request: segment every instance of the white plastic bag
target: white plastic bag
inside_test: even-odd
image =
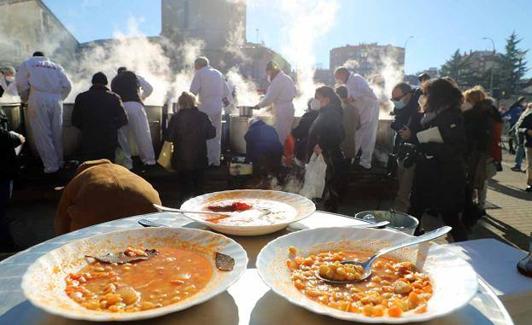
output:
[[[314,152],[308,163],[307,163],[305,167],[304,185],[299,194],[300,194],[310,199],[315,198],[321,198],[325,187],[326,176],[326,172],[327,166],[322,155],[317,156]]]

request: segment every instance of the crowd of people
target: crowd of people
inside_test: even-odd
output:
[[[421,220],[424,213],[440,215],[445,223],[453,227],[452,236],[457,241],[468,239],[468,231],[484,213],[488,180],[501,168],[502,155],[500,144],[505,125],[511,137],[510,145],[515,147],[515,170],[519,172],[526,153],[528,159],[528,191],[532,191],[532,104],[526,105],[524,98],[519,99],[508,111],[501,113],[486,92],[478,86],[462,92],[451,78],[432,79],[424,74],[420,77],[421,87],[415,88],[404,82],[397,84],[389,95],[394,106],[392,129],[396,132],[388,165],[389,174],[397,177],[398,190],[394,204],[394,210],[407,213]],[[322,200],[325,210],[336,211],[344,195],[350,167],[365,171],[372,169],[380,109],[378,99],[369,83],[360,75],[342,66],[335,71],[336,87],[320,86],[309,100],[307,110],[294,128],[294,99],[297,95],[295,81],[271,61],[265,68],[270,84],[264,96],[254,109],[269,107],[274,120],[271,126],[259,117],[252,118],[245,136],[248,161],[253,163],[256,173],[266,175],[283,165],[290,165],[292,160],[282,160],[293,153],[295,164],[304,167],[312,156],[322,156],[327,166]],[[97,203],[124,199],[123,189],[128,188],[128,197],[137,199],[127,210],[137,213],[152,212],[154,203],[161,204],[158,194],[149,184],[131,172],[133,147],[137,148],[139,158],[144,166],[156,165],[156,158],[143,101],[154,91],[148,81],[125,67],[120,67],[109,86],[107,76],[102,71],[93,75],[91,89],[77,95],[72,113],[72,125],[81,130],[80,158],[87,163],[80,165],[73,180],[66,186],[56,221],[57,231],[63,233],[87,225],[86,220],[101,221],[105,213]],[[171,167],[179,174],[183,199],[203,193],[204,171],[210,166],[221,166],[222,109],[228,105],[230,91],[222,73],[211,66],[207,58],[199,57],[195,62],[195,75],[188,91],[182,92],[178,100],[179,110],[171,116],[164,139],[172,144]],[[36,51],[33,57],[22,63],[17,72],[10,68],[4,71],[0,89],[2,93],[17,94],[28,106],[28,121],[45,174],[57,174],[63,166],[62,132],[63,114],[62,102],[70,93],[72,85],[63,68]],[[4,212],[17,171],[16,147],[26,142],[24,137],[4,127],[1,131],[0,144],[3,156],[0,171],[0,203],[2,238],[9,238]],[[80,192],[90,193],[81,198]],[[416,233],[424,232],[421,225]],[[113,217],[124,217],[122,212]]]

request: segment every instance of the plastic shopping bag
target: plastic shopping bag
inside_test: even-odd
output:
[[[299,194],[300,194],[310,199],[317,198],[321,198],[325,187],[326,176],[326,172],[327,166],[322,155],[317,156],[314,152],[308,164],[306,164],[305,169],[304,184]]]
[[[133,163],[130,156],[129,158],[123,150],[120,146],[116,148],[115,153],[115,164],[121,165],[129,170],[133,169]]]
[[[166,140],[163,144],[161,151],[158,158],[157,163],[164,168],[169,171],[173,171],[172,165],[171,161],[173,153],[173,143]]]

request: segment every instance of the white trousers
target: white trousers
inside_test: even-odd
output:
[[[274,115],[274,121],[273,125],[278,135],[280,142],[284,146],[285,141],[291,132],[292,127],[294,119],[294,107],[292,103],[287,104],[275,106],[273,109]]]
[[[378,102],[367,103],[368,107],[364,108],[370,111],[370,119],[365,123],[361,124],[360,128],[356,131],[355,140],[355,154],[360,150],[362,151],[360,159],[360,165],[367,169],[371,168],[372,164],[372,158],[375,145],[378,127],[379,113],[379,109]]]
[[[221,152],[221,144],[222,122],[222,111],[214,113],[207,113],[207,114],[216,130],[216,134],[215,138],[207,140],[207,151],[208,161],[209,165],[220,166]]]
[[[63,113],[62,100],[60,95],[40,92],[31,90],[28,104],[28,113],[29,123],[36,148],[44,166],[44,173],[52,173],[56,172],[62,167],[64,162],[63,157]]]
[[[132,145],[136,145],[138,150],[138,154],[143,164],[148,165],[155,165],[156,162],[147,115],[143,105],[137,102],[124,102],[124,106],[128,119],[128,124],[120,128],[118,134],[118,140],[124,155],[124,160],[123,164],[128,168],[132,167],[131,155],[132,151]],[[135,143],[130,143],[131,139]]]

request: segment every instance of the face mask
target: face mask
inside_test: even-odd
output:
[[[466,101],[461,105],[461,109],[463,112],[469,110],[473,107],[472,104]]]
[[[7,82],[11,82],[15,81],[15,78],[12,76],[6,76],[5,79]]]
[[[318,100],[314,98],[314,100],[313,98],[310,104],[310,108],[312,111],[316,111],[319,110],[321,105],[320,104],[319,100]]]
[[[402,100],[392,100],[393,105],[394,103],[395,109],[399,110],[403,109],[406,105]]]

